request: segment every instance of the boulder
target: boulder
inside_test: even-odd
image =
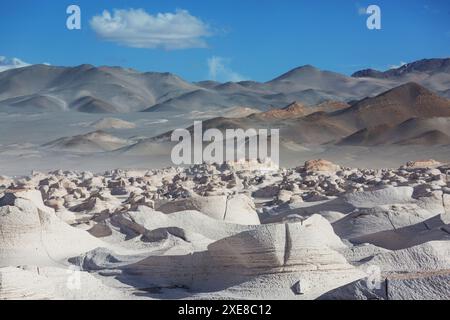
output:
[[[104,244],[84,231],[71,227],[56,216],[53,209],[44,206],[41,198],[38,198],[39,192],[21,191],[15,193],[10,193],[1,200],[0,215],[0,223],[3,239],[0,243],[0,266],[22,265],[26,264],[39,265],[52,265],[60,263],[62,260],[89,250]]]
[[[430,160],[425,160],[411,161],[406,164],[406,167],[410,169],[425,168],[436,168],[443,165],[442,164],[442,163],[432,159],[428,159]]]
[[[341,170],[340,166],[333,163],[329,161],[321,159],[317,160],[310,160],[305,162],[304,166],[304,170],[307,172],[335,172]]]
[[[183,199],[167,202],[160,205],[156,205],[156,210],[166,213],[170,213],[189,210],[196,210],[212,218],[229,222],[246,225],[260,224],[253,201],[247,195],[235,195],[231,196],[218,196],[200,197],[196,196],[185,199]]]

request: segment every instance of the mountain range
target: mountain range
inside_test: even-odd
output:
[[[255,128],[279,128],[282,143],[286,145],[324,145],[329,144],[366,146],[394,144],[450,145],[450,100],[437,94],[414,82],[409,82],[374,97],[366,98],[349,103],[335,102],[323,103],[316,106],[308,106],[295,102],[281,109],[275,109],[238,118],[217,117],[203,122],[203,130],[214,128],[221,130],[240,128],[244,129]],[[139,143],[145,143],[153,141],[168,141],[171,135],[170,131],[166,133]]]
[[[254,108],[263,111],[282,108],[294,101],[303,104],[306,108],[331,101],[349,103],[376,96],[403,84],[414,82],[442,97],[450,97],[450,58],[445,59],[430,59],[413,62],[399,68],[383,72],[370,69],[359,71],[351,76],[321,70],[309,65],[294,69],[268,82],[258,82],[250,81],[221,83],[212,81],[191,83],[173,74],[149,72],[142,73],[135,70],[118,67],[97,67],[90,65],[82,65],[75,67],[59,67],[47,65],[32,65],[0,72],[0,109],[15,112],[39,112],[71,110],[90,113],[113,113],[169,111],[184,112],[218,110],[235,107]]]

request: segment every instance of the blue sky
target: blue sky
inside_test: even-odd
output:
[[[391,66],[424,58],[439,57],[450,57],[450,0],[374,0],[370,1],[330,0],[153,0],[17,0],[11,1],[3,0],[0,6],[0,56],[17,57],[29,63],[46,63],[69,66],[87,63],[98,65],[118,65],[145,71],[171,72],[193,82],[214,77],[219,81],[249,79],[259,81],[267,81],[293,68],[309,63],[320,68],[348,74],[363,68],[387,69]],[[114,19],[114,9],[122,9],[123,18],[133,9],[143,9],[142,13],[153,17],[152,23],[137,27],[133,30],[121,30],[121,35],[116,36],[111,33],[102,12],[107,9]],[[368,30],[366,25],[367,16],[360,11],[371,4],[380,5],[382,16],[382,30]],[[81,9],[82,29],[69,31],[66,27],[66,8],[71,4],[77,4]],[[171,25],[171,20],[160,14],[173,13],[175,25]],[[95,27],[91,22],[94,16],[99,16]],[[144,44],[140,42],[139,32],[143,32]],[[165,33],[161,40],[157,33]],[[175,35],[177,40],[167,43]],[[144,28],[159,28],[152,31]]]

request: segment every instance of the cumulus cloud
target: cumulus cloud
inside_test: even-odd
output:
[[[25,67],[31,65],[17,58],[8,58],[4,56],[0,56],[0,72],[6,71],[7,70]]]
[[[102,39],[120,44],[125,46],[137,48],[161,48],[169,50],[192,48],[202,48],[207,46],[205,38],[211,35],[210,27],[197,17],[193,16],[186,10],[178,10],[174,13],[158,13],[154,15],[148,13],[142,9],[115,9],[112,14],[106,10],[100,15],[94,16],[89,23],[97,35]]]
[[[400,64],[396,65],[390,65],[389,68],[392,69],[397,69],[406,65],[408,63],[404,62],[400,62]]]
[[[247,78],[242,75],[232,70],[229,66],[229,59],[223,58],[224,57],[213,56],[207,60],[209,75],[210,79],[217,81],[226,82],[230,81],[237,82],[245,80]]]

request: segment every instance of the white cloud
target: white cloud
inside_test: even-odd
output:
[[[104,40],[114,42],[125,46],[137,48],[163,48],[169,50],[191,48],[201,48],[206,47],[205,37],[212,35],[209,26],[198,18],[193,16],[187,10],[178,10],[174,13],[159,13],[152,15],[141,9],[135,9],[121,10],[115,9],[112,14],[106,10],[100,15],[94,16],[90,22],[91,26],[98,36]]]
[[[209,76],[211,80],[226,82],[230,81],[235,82],[246,80],[246,77],[234,71],[228,67],[229,61],[230,60],[222,57],[214,56],[209,58],[207,62],[208,66]]]
[[[363,16],[363,15],[367,15],[367,8],[358,3],[355,3],[355,6],[357,10],[358,15]]]
[[[359,7],[358,10],[358,15],[364,16],[362,15],[367,15],[367,8],[361,7]]]
[[[398,65],[390,65],[389,68],[392,69],[397,69],[406,65],[408,63],[404,62],[400,62],[400,64]]]
[[[25,67],[31,65],[17,58],[9,58],[2,56],[0,56],[0,72],[6,71],[7,70]]]

